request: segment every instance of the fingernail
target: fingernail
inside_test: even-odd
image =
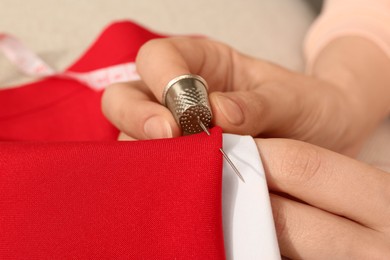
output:
[[[163,117],[157,116],[153,116],[146,121],[144,125],[144,131],[146,136],[151,139],[166,138],[172,137],[172,130],[170,125]]]
[[[216,96],[216,104],[229,123],[236,125],[243,123],[244,119],[244,115],[241,109],[236,102],[229,98],[221,95]]]

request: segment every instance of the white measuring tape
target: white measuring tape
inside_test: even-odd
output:
[[[70,71],[60,72],[56,71],[52,68],[37,55],[26,47],[24,44],[15,37],[8,34],[0,34],[0,49],[9,60],[12,63],[21,71],[26,75],[39,78],[52,76],[72,79],[80,82],[95,90],[101,90],[111,84],[121,82],[139,80],[140,78],[136,71],[136,67],[134,62],[124,63],[99,69],[88,71],[90,72],[74,72]]]

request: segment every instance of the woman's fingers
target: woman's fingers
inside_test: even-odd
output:
[[[376,230],[390,230],[390,175],[359,162],[346,157],[312,145],[296,141],[279,139],[272,139],[266,140],[258,139],[257,142],[267,176],[267,181],[271,190],[288,194],[313,206],[345,217]]]
[[[281,69],[275,66],[275,71],[280,74],[277,81],[265,82],[250,90],[227,92],[214,92],[210,94],[210,101],[213,111],[215,124],[221,126],[225,132],[266,137],[282,137],[303,140],[325,147],[336,149],[341,144],[337,143],[345,127],[345,115],[348,111],[347,102],[337,90],[320,82],[284,70],[284,74],[280,73]]]
[[[296,122],[301,122],[309,118],[308,114],[314,111],[315,107],[305,110],[308,105],[306,105],[310,99],[300,89],[288,87],[282,84],[274,84],[270,85],[265,83],[257,88],[247,91],[223,92],[214,92],[210,94],[210,102],[214,115],[214,123],[222,127],[225,132],[245,135],[258,136],[275,136],[292,137],[300,126]]]
[[[180,130],[169,111],[160,105],[163,91],[168,82],[182,74],[197,74],[205,78],[209,86],[209,97],[214,116],[213,123],[222,127],[225,132],[264,137],[280,137],[298,139],[347,154],[353,154],[356,150],[358,142],[368,131],[356,131],[355,128],[362,128],[361,120],[356,120],[355,104],[337,87],[300,74],[291,72],[278,66],[240,54],[224,44],[202,38],[176,37],[149,41],[140,50],[137,57],[137,69],[144,83],[117,84],[107,89],[103,98],[103,109],[106,116],[121,130],[132,137],[139,139],[179,136]]]
[[[382,259],[390,253],[389,244],[383,237],[373,230],[362,226],[354,222],[311,206],[300,203],[277,195],[271,194],[271,203],[276,226],[279,245],[282,255],[286,256],[292,259]]]
[[[158,103],[148,88],[140,81],[135,81],[137,82],[120,83],[109,86],[105,91],[102,98],[102,107],[104,115],[119,129],[132,138],[137,139],[150,139],[176,137],[182,134],[174,119],[170,111],[166,108]]]
[[[250,58],[235,51],[229,47],[221,43],[202,38],[176,37],[171,38],[151,40],[142,46],[137,56],[137,69],[142,79],[151,90],[159,102],[161,101],[163,90],[169,81],[180,75],[187,74],[196,74],[202,76],[207,81],[210,91],[218,90],[221,91],[232,90],[237,87],[242,90],[251,86],[256,82],[264,75],[263,70],[258,70],[259,65],[253,66],[254,59]]]
[[[158,39],[147,42],[140,50],[137,57],[137,69],[142,79],[154,95],[157,101],[161,102],[163,90],[169,81],[182,74],[198,74],[205,78],[209,86],[209,96],[214,116],[214,124],[221,126],[225,132],[256,136],[277,137],[284,137],[302,140],[345,153],[353,154],[348,150],[362,134],[358,131],[351,131],[351,105],[347,97],[336,87],[321,81],[292,72],[267,62],[246,56],[221,43],[202,38],[175,37],[164,39]]]

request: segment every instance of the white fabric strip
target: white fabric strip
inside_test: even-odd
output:
[[[224,161],[223,174],[223,214],[224,236],[225,247],[227,259],[233,260],[250,259],[266,259],[268,260],[281,259],[276,234],[272,213],[268,190],[263,166],[255,143],[252,137],[227,134],[223,134],[223,149],[236,166],[245,179],[245,184],[240,180],[226,161]]]
[[[132,63],[125,63],[112,66],[92,71],[85,73],[69,72],[65,72],[58,75],[58,76],[63,77],[68,77],[78,81],[86,85],[95,90],[101,90],[110,85],[114,83],[132,81],[141,79],[137,73],[135,63],[131,62]]]
[[[0,49],[9,60],[19,69],[25,74],[30,76],[41,77],[54,75],[55,71],[34,53],[21,43],[19,40],[12,36],[7,34],[0,34]]]

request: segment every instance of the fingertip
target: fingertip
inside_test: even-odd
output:
[[[161,115],[154,115],[148,118],[147,118],[143,126],[143,130],[145,135],[147,139],[153,139],[170,138],[180,136],[181,132],[179,128],[176,124],[171,122]]]
[[[242,110],[242,109],[238,103],[236,98],[233,98],[228,95],[218,92],[217,92],[210,95],[210,102],[214,105],[214,109],[217,115],[218,113],[219,117],[222,117],[228,123],[235,126],[240,126],[245,120],[244,114]]]
[[[238,91],[221,93],[217,92],[210,94],[210,101],[215,116],[214,120],[216,124],[220,125],[227,132],[235,134],[248,135],[255,137],[267,133],[265,132],[273,127],[270,120],[270,103],[268,98],[261,93],[251,90],[249,91]]]
[[[108,87],[103,94],[102,99],[102,111],[108,120],[127,135],[137,140],[148,139],[167,138],[180,136],[181,132],[172,115],[167,108],[155,102],[151,97],[151,93],[150,92],[143,82],[138,82],[120,83],[114,84]]]
[[[247,135],[251,135],[255,136],[253,128],[254,128],[256,121],[248,122],[247,113],[243,112],[246,111],[245,106],[247,106],[237,92],[232,93],[212,92],[209,96],[210,104],[212,108],[213,114],[213,123],[221,127],[224,132],[236,134]]]

